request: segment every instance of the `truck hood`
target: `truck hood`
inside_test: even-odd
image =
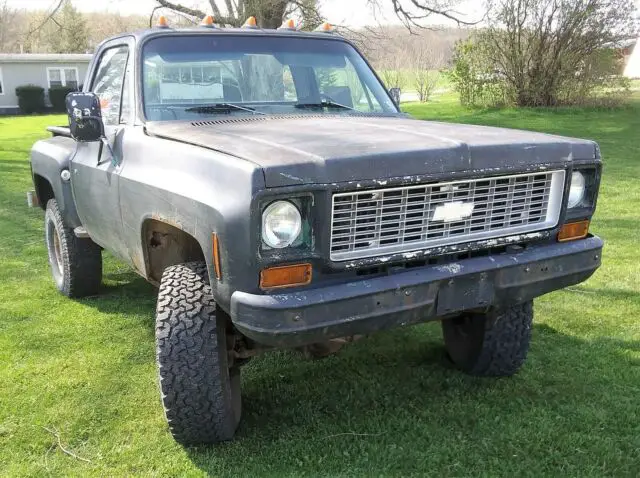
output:
[[[500,171],[506,169],[527,169],[539,167],[563,167],[574,159],[594,159],[598,153],[595,142],[510,129],[421,121],[403,117],[380,117],[348,115],[301,115],[297,116],[236,116],[219,119],[188,122],[184,121],[150,122],[146,125],[147,134],[211,149],[255,163],[263,169],[267,188],[315,183],[332,183],[460,172]]]

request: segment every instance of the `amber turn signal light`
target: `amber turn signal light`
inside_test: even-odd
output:
[[[262,270],[260,274],[260,287],[263,289],[281,288],[295,286],[306,285],[310,283],[312,278],[312,268],[311,264],[299,264],[292,265],[273,267]]]
[[[220,248],[219,240],[217,234],[213,233],[212,236],[212,246],[213,250],[214,268],[215,274],[217,281],[222,279],[221,269],[220,252],[219,248]]]
[[[584,220],[582,221],[564,224],[561,228],[558,234],[558,242],[564,242],[581,239],[585,238],[588,234],[590,221],[588,220]]]

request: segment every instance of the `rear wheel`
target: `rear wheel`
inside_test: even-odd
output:
[[[59,291],[66,296],[77,298],[95,295],[99,292],[102,278],[102,265],[101,248],[90,239],[81,239],[76,237],[72,229],[66,225],[55,199],[50,199],[47,204],[45,216],[45,236],[52,275]]]
[[[230,322],[227,316],[217,311],[209,282],[206,264],[198,262],[171,266],[165,270],[160,285],[157,307],[156,324],[157,355],[162,399],[169,427],[176,441],[184,445],[211,444],[232,439],[239,423],[241,411],[240,371],[239,366],[229,362],[229,353],[234,343]]]
[[[463,371],[471,375],[482,376],[511,376],[519,370],[525,361],[529,349],[533,316],[533,301],[523,303],[500,309],[496,309],[484,314],[464,314],[458,317],[441,321],[446,350],[453,363]]]

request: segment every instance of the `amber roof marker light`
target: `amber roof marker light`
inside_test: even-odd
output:
[[[284,30],[297,31],[296,24],[294,20],[292,19],[288,19],[277,29],[280,30]]]
[[[334,33],[335,29],[333,25],[327,22],[325,22],[316,28],[314,31],[319,32],[330,33]]]
[[[211,15],[206,15],[202,20],[200,24],[201,27],[214,28],[215,28],[215,20],[213,16]]]
[[[169,28],[168,22],[166,17],[163,15],[161,15],[158,19],[156,26],[158,28]]]
[[[245,22],[242,28],[249,29],[256,29],[258,28],[256,19],[254,16],[250,16]]]

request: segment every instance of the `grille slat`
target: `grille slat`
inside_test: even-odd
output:
[[[547,229],[557,225],[561,206],[565,174],[563,170],[546,172],[506,176],[483,179],[421,185],[338,194],[333,194],[331,230],[331,259],[339,261],[421,249]],[[446,214],[449,207],[451,214]]]

